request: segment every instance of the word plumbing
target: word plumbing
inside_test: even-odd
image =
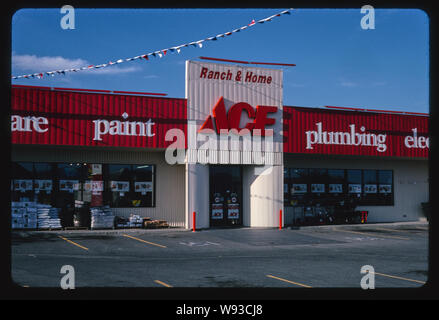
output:
[[[364,126],[360,126],[360,132],[357,132],[355,123],[349,125],[350,130],[347,132],[323,131],[321,121],[315,124],[317,130],[306,131],[306,149],[312,150],[314,144],[333,145],[369,146],[376,147],[377,152],[384,152],[388,149],[386,143],[387,135],[385,134],[365,133],[366,130]],[[417,128],[412,128],[413,135],[404,136],[404,145],[408,148],[429,148],[429,137],[419,136],[418,137]]]
[[[322,130],[322,122],[316,123],[317,131],[306,131],[306,149],[313,149],[313,144],[336,145],[342,145],[365,146],[372,146],[376,147],[378,152],[383,152],[387,150],[387,145],[385,144],[387,136],[386,134],[379,134],[365,133],[365,128],[363,125],[360,129],[361,132],[356,132],[356,128],[355,124],[349,124],[350,132],[330,132]]]

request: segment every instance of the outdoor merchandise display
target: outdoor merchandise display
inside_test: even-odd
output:
[[[129,227],[142,227],[143,225],[143,219],[139,215],[131,214],[129,218]]]
[[[12,229],[37,229],[37,209],[34,203],[28,202],[11,202],[11,220],[12,226],[11,224]]]
[[[36,207],[37,207],[38,219],[38,229],[57,229],[62,228],[59,216],[60,209],[59,208],[55,208],[49,205],[41,204],[37,204]]]
[[[138,215],[132,214],[131,213],[130,217],[118,217],[120,216],[115,217],[115,226],[118,228],[139,228],[143,227],[143,218]]]
[[[115,217],[112,211],[109,206],[106,206],[102,207],[94,207],[90,208],[91,218],[91,229],[110,228],[114,228]]]
[[[11,202],[11,225],[12,229],[61,229],[61,223],[59,217],[60,208],[55,208],[50,205],[42,204],[34,202],[26,201],[22,201],[18,202]]]

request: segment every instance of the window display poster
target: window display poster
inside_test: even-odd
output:
[[[293,184],[293,187],[291,189],[291,194],[300,194],[307,193],[307,185],[305,184]]]
[[[342,193],[343,191],[343,185],[341,184],[329,184],[329,193]]]
[[[52,189],[52,180],[45,180],[38,179],[34,180],[34,189],[36,193],[39,193],[39,191],[44,191],[48,193],[50,193]]]
[[[349,184],[348,187],[348,192],[351,193],[361,193],[361,184]]]
[[[144,181],[142,182],[135,182],[135,192],[141,192],[142,195],[144,195],[148,192],[152,192],[152,187],[153,189],[152,182],[148,181]]]
[[[102,164],[91,164],[92,174],[93,175],[102,175]]]
[[[311,184],[311,192],[314,193],[324,193],[325,191],[325,185],[323,184]]]
[[[239,219],[239,204],[228,204],[228,218],[231,219]]]
[[[375,184],[365,184],[364,187],[364,193],[377,193],[377,185]]]
[[[84,182],[83,186],[83,190],[89,192],[92,190],[92,181],[90,180],[88,180]]]
[[[26,180],[14,180],[14,188],[16,191],[20,191],[23,192],[32,190],[32,180],[24,179]]]
[[[24,180],[15,180],[15,190],[22,191],[28,191],[32,190],[32,180],[27,180],[28,179]]]
[[[223,205],[221,204],[212,204],[212,210],[211,215],[212,219],[223,219]]]
[[[383,193],[388,194],[386,193],[391,193],[392,187],[391,185],[387,184],[383,184],[379,185],[379,193]]]
[[[103,185],[103,181],[95,180],[97,181],[91,181],[91,191],[94,192],[102,192],[104,189]]]
[[[66,191],[71,192],[79,190],[79,181],[77,180],[59,180],[59,190],[62,191]]]
[[[124,192],[128,192],[129,190],[129,182],[127,181],[110,181],[110,186],[111,190],[115,192],[119,192],[123,193]]]

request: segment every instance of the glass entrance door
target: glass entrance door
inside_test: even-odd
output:
[[[242,172],[240,166],[220,165],[210,165],[210,226],[214,227],[223,226],[242,226]]]

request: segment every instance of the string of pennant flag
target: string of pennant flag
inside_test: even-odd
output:
[[[33,78],[37,78],[41,79],[45,75],[49,76],[64,75],[69,72],[76,72],[86,70],[98,69],[140,59],[149,60],[150,57],[157,57],[161,58],[169,52],[174,53],[180,53],[182,49],[190,46],[202,48],[205,41],[216,41],[221,38],[228,36],[246,29],[255,25],[271,21],[271,20],[286,14],[291,14],[292,8],[257,21],[252,20],[250,24],[241,27],[234,30],[203,39],[164,49],[124,59],[120,59],[106,63],[97,65],[91,65],[78,68],[72,68],[52,71],[42,72],[24,75],[14,76],[10,77],[13,79],[17,79],[24,78],[28,79]]]

